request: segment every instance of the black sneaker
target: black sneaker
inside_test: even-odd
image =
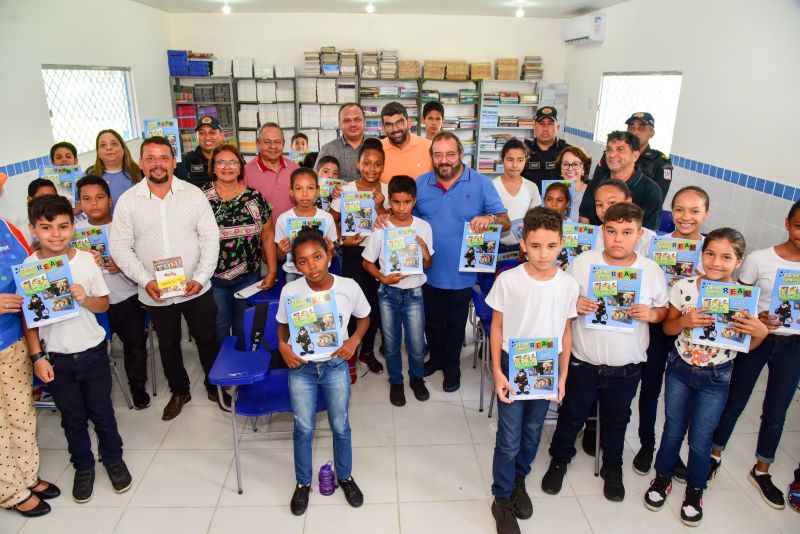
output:
[[[529,519],[533,513],[533,507],[532,502],[526,490],[524,477],[518,476],[515,479],[515,485],[511,497],[513,511],[515,516],[520,519]]]
[[[748,478],[753,485],[759,490],[762,500],[771,507],[777,509],[785,509],[785,499],[783,493],[772,483],[770,474],[758,475],[755,472],[755,465],[748,474]]]
[[[623,500],[625,495],[625,490],[623,482],[622,468],[603,465],[600,471],[600,476],[604,481],[603,495],[610,501],[619,502]]]
[[[645,507],[652,511],[659,511],[663,506],[667,497],[671,492],[672,488],[672,483],[671,479],[657,474],[644,496],[644,501]]]
[[[596,428],[585,426],[582,439],[582,448],[587,455],[594,457],[596,452]]]
[[[681,506],[681,520],[685,525],[693,527],[697,526],[701,523],[703,515],[703,490],[691,487],[687,485],[686,491],[683,502]]]
[[[362,352],[359,356],[359,360],[363,363],[367,364],[370,372],[374,374],[381,374],[384,369],[383,365],[376,359],[373,353]]]
[[[400,407],[405,405],[406,401],[404,391],[404,386],[401,382],[401,384],[390,384],[390,401],[392,405]]]
[[[132,482],[132,477],[124,461],[120,460],[119,462],[109,465],[104,463],[105,467],[113,488],[116,493],[122,493],[130,489]]]
[[[139,387],[131,387],[131,393],[132,399],[135,409],[139,410],[144,409],[150,406],[151,400],[149,395],[143,386]]]
[[[338,484],[344,493],[346,499],[350,506],[357,508],[363,504],[363,494],[352,476],[347,480],[338,480]]]
[[[680,457],[679,457],[673,469],[673,479],[679,483],[686,484],[687,478],[687,468],[685,464]]]
[[[413,391],[415,398],[419,401],[424,401],[428,400],[430,396],[427,388],[426,388],[424,380],[420,378],[421,379],[411,379],[410,386]]]
[[[634,472],[640,475],[644,476],[648,474],[652,466],[654,451],[654,447],[642,446],[634,458],[632,465]]]
[[[72,495],[75,502],[80,503],[88,502],[91,498],[93,493],[93,487],[95,476],[95,472],[94,468],[84,470],[76,470],[74,477]]]
[[[305,486],[298,484],[295,489],[290,504],[290,508],[293,515],[300,516],[306,512],[309,501],[310,485],[305,485]]]
[[[559,493],[562,487],[564,477],[567,470],[567,464],[565,463],[559,462],[553,459],[551,461],[547,471],[543,477],[541,487],[544,492],[551,495],[555,495]]]
[[[516,518],[513,512],[513,506],[510,499],[505,499],[495,498],[491,507],[492,514],[495,520],[497,534],[520,534],[521,532]]]
[[[711,459],[708,477],[707,476],[707,481],[711,481],[715,477],[721,466],[721,459],[722,458],[718,459],[713,456],[712,455]]]

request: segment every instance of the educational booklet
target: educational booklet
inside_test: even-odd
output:
[[[660,266],[664,273],[667,284],[670,288],[677,280],[694,275],[699,264],[700,259],[701,241],[673,238],[666,236],[655,236],[651,241],[648,257]]]
[[[510,230],[513,236],[517,239],[522,239],[523,225],[523,219],[516,219],[510,222]]]
[[[328,211],[333,197],[332,198],[336,185],[344,185],[344,180],[333,178],[325,178],[319,177],[319,183],[320,189],[315,201],[316,206],[324,211]]]
[[[714,323],[707,327],[692,329],[691,342],[697,344],[735,350],[739,352],[749,352],[751,336],[735,332],[730,322],[740,311],[745,310],[751,314],[756,315],[759,291],[757,287],[712,281],[703,279],[701,283],[697,304],[697,308],[707,308],[709,313],[714,316]]]
[[[39,177],[51,181],[54,185],[58,195],[66,197],[74,208],[77,194],[76,184],[77,180],[81,178],[83,174],[79,166],[45,166],[39,167]]]
[[[328,290],[302,295],[295,295],[286,297],[285,303],[287,310],[290,343],[295,354],[308,361],[327,359],[342,345],[341,332],[341,320],[337,310],[334,290]]]
[[[488,225],[487,231],[483,233],[476,233],[472,231],[469,222],[465,222],[460,255],[459,272],[495,272],[501,231],[501,226],[497,224]]]
[[[143,127],[143,139],[156,136],[165,137],[169,142],[174,152],[176,160],[182,162],[180,135],[177,119],[173,118],[167,119],[145,119]]]
[[[70,244],[72,248],[89,252],[95,251],[99,254],[104,264],[111,260],[111,256],[109,250],[109,243],[107,234],[102,227],[88,227],[78,229],[76,228],[71,240]]]
[[[305,151],[289,151],[286,156],[288,160],[289,159],[299,165],[303,163],[304,160],[308,154],[308,150]]]
[[[160,291],[161,298],[170,298],[183,296],[187,288],[187,280],[181,257],[174,257],[153,261],[156,282]]]
[[[553,263],[563,271],[572,263],[577,256],[585,252],[595,249],[598,236],[600,232],[600,227],[588,224],[575,223],[566,221],[562,224],[564,242],[564,246],[559,252]]]
[[[586,328],[626,333],[634,333],[636,324],[629,314],[630,307],[640,302],[642,269],[616,267],[605,265],[591,265],[587,297],[595,301],[598,306],[597,311],[584,315],[584,324]]]
[[[69,288],[73,283],[67,255],[63,255],[12,266],[12,270],[18,293],[23,297],[22,310],[27,323],[31,328],[44,326],[66,320],[78,316],[79,312],[78,304],[74,299]]]
[[[575,199],[575,192],[574,183],[569,180],[542,180],[541,185],[541,194],[542,206],[545,206],[544,199],[545,201],[546,192],[549,186],[553,183],[559,182],[562,183],[568,187],[570,194],[570,199]],[[571,206],[571,200],[568,206],[568,213],[569,213]]]
[[[367,235],[371,234],[376,217],[373,193],[368,191],[365,192],[357,191],[342,192],[342,201],[343,209],[341,213],[341,236],[351,236],[356,234]]]
[[[416,228],[412,225],[408,227],[397,227],[385,228],[383,234],[382,266],[386,275],[397,273],[407,275],[423,273],[421,248],[416,240],[417,236]]]
[[[314,229],[320,232],[324,236],[327,228],[325,219],[320,217],[289,217],[287,220],[287,235],[292,243],[299,232],[304,229]]]
[[[513,400],[532,400],[541,399],[558,400],[558,376],[559,338],[554,338],[526,338],[509,340],[508,367],[508,380],[517,392],[508,396]]]
[[[519,258],[520,252],[515,250],[509,252],[499,253],[497,257],[497,263],[499,264],[504,261],[515,260],[519,262]]]
[[[778,333],[795,334],[800,334],[800,271],[783,269],[778,269],[776,275],[770,306],[769,314],[777,316],[778,320],[782,324],[774,331]]]

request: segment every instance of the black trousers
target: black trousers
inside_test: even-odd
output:
[[[361,352],[368,353],[374,353],[375,336],[380,326],[380,313],[377,293],[380,283],[362,269],[362,257],[363,247],[342,247],[342,273],[344,277],[352,278],[361,288],[371,308],[369,316],[371,322],[361,342]],[[351,336],[356,330],[356,319],[351,317],[348,327],[348,332]]]
[[[145,322],[146,310],[144,306],[138,299],[138,295],[134,295],[127,299],[111,305],[108,313],[112,331],[116,332],[123,345],[124,363],[127,377],[131,388],[139,387],[143,388],[147,380],[147,351],[146,347],[147,335]]]
[[[183,395],[189,393],[190,381],[183,364],[181,345],[181,317],[185,318],[190,333],[197,347],[200,362],[204,371],[206,388],[211,391],[216,388],[208,383],[208,374],[216,358],[217,351],[216,328],[216,317],[217,309],[212,290],[208,290],[201,295],[187,301],[166,306],[148,306],[148,307],[158,339],[163,368],[172,395]]]
[[[469,310],[469,303],[472,296],[472,288],[451,290],[436,288],[426,283],[423,287],[423,294],[425,306],[425,331],[430,354],[429,365],[443,370],[445,386],[453,386],[460,384],[460,359]]]

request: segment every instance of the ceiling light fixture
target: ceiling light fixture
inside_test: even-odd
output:
[[[374,13],[375,9],[374,5],[370,2],[366,7],[366,11],[369,15],[370,14]]]
[[[231,9],[228,3],[226,2],[221,9],[223,14],[227,15],[231,13]]]
[[[524,12],[522,8],[520,7],[516,10],[515,15],[517,18],[521,18],[524,17]]]

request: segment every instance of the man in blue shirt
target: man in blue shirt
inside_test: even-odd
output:
[[[459,272],[461,238],[465,222],[470,222],[473,231],[482,232],[491,224],[501,224],[505,231],[511,226],[506,210],[490,179],[463,165],[464,150],[459,138],[450,132],[441,132],[433,139],[430,150],[434,170],[417,177],[417,196],[414,214],[428,222],[433,229],[433,245],[436,255],[431,268],[426,270],[427,281],[423,288],[425,307],[425,329],[431,357],[425,365],[425,375],[429,376],[440,369],[444,374],[443,390],[447,392],[457,391],[460,386],[460,355],[464,337],[472,288],[477,280],[477,274]]]

